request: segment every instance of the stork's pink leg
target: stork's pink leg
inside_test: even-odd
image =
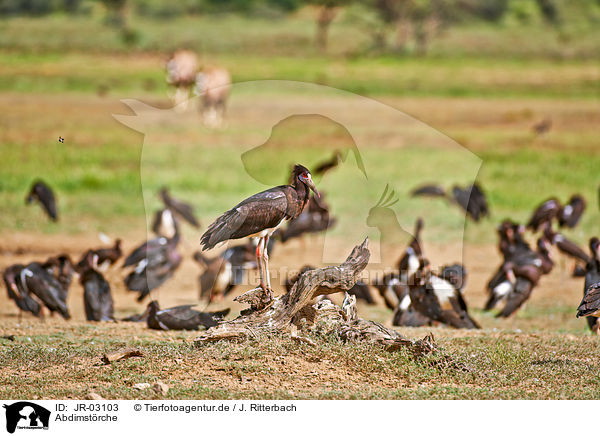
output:
[[[262,249],[263,238],[261,237],[258,242],[256,249],[257,262],[259,270],[260,282],[259,286],[264,289],[266,288],[265,284],[264,283],[263,264]]]
[[[268,254],[268,248],[267,250],[269,237],[268,235],[264,238],[263,247],[263,257],[265,264],[266,283],[267,285],[267,295],[268,295],[271,300],[273,297],[270,280],[270,276],[268,264],[269,257]]]

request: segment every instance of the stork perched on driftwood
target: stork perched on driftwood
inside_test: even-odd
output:
[[[260,238],[256,251],[260,277],[260,287],[255,289],[264,291],[267,305],[273,298],[268,267],[268,260],[267,245],[270,237],[285,220],[291,220],[297,218],[303,210],[308,202],[311,190],[318,196],[320,196],[312,180],[310,171],[302,165],[295,165],[293,169],[293,181],[291,185],[278,186],[256,194],[246,199],[216,219],[202,236],[201,243],[204,251],[210,249],[222,242],[232,239],[238,239],[250,236],[256,236]]]

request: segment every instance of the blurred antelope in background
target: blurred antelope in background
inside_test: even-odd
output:
[[[187,110],[190,92],[196,81],[196,76],[199,70],[199,63],[196,54],[188,50],[177,50],[168,60],[166,64],[167,75],[166,80],[168,84],[175,87],[175,93],[170,96],[175,106],[175,110],[179,112],[183,112]]]
[[[203,117],[204,124],[209,127],[220,127],[222,123],[225,111],[227,98],[228,98],[231,86],[231,78],[229,72],[223,68],[214,67],[206,68],[197,74],[196,79],[195,93],[202,98],[200,110]]]
[[[200,111],[205,125],[211,127],[217,127],[221,125],[231,85],[231,78],[229,73],[225,68],[213,67],[201,68],[197,55],[192,51],[180,49],[176,51],[169,59],[166,64],[167,74],[166,83],[175,87],[175,92],[171,97],[175,106],[175,110],[181,113],[187,111],[192,89],[194,94],[201,97]]]

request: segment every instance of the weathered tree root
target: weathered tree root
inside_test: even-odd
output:
[[[436,366],[449,366],[461,369],[452,358],[443,354],[431,334],[420,340],[410,340],[399,333],[378,323],[358,318],[356,311],[356,300],[354,296],[347,296],[341,308],[335,305],[329,300],[323,299],[314,304],[310,304],[316,297],[350,289],[355,283],[359,275],[367,265],[370,257],[368,246],[368,238],[355,248],[341,265],[307,271],[300,276],[290,292],[274,300],[272,304],[263,309],[256,309],[261,306],[253,303],[256,296],[244,294],[236,299],[251,305],[249,309],[244,310],[238,318],[220,323],[216,326],[209,329],[194,340],[196,344],[225,340],[242,340],[262,334],[271,334],[288,331],[295,340],[308,343],[313,341],[298,335],[298,331],[311,333],[317,335],[334,335],[346,342],[366,341],[379,344],[391,351],[407,348],[415,357],[419,358],[436,354],[439,358],[428,362]]]

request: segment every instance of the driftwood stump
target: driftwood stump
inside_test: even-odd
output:
[[[258,309],[252,290],[238,297],[237,301],[252,305],[249,309],[244,310],[240,316],[234,320],[222,322],[206,331],[194,340],[196,344],[222,340],[241,340],[261,334],[271,334],[289,331],[292,339],[311,344],[311,339],[300,337],[297,332],[308,332],[320,335],[335,335],[346,342],[367,341],[380,344],[390,351],[406,347],[416,356],[422,356],[439,350],[431,334],[420,340],[409,340],[396,331],[375,322],[359,319],[356,312],[356,297],[347,295],[341,308],[325,298],[312,304],[315,298],[320,296],[348,290],[354,285],[359,275],[367,265],[370,257],[368,246],[368,237],[363,243],[355,247],[343,264],[308,271],[302,274],[289,292],[278,298],[266,308]]]

